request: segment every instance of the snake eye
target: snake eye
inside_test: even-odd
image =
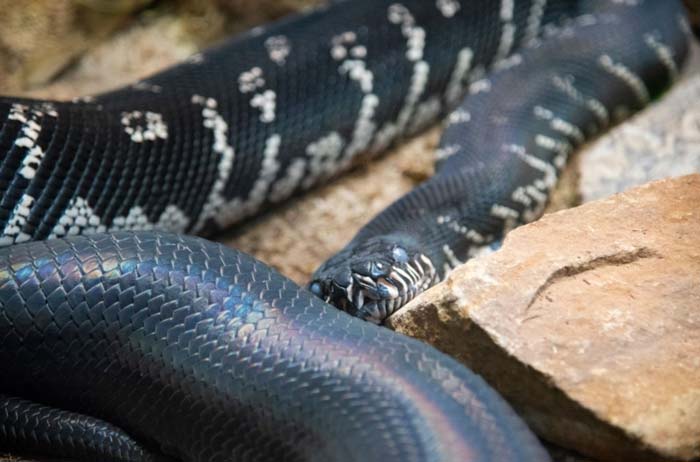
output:
[[[375,279],[381,277],[385,275],[387,266],[384,263],[380,262],[372,262],[370,265],[370,270],[369,274]]]

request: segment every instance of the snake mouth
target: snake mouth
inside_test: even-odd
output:
[[[386,270],[386,274],[375,277],[353,271],[351,283],[345,287],[345,295],[344,300],[336,305],[356,316],[373,323],[380,324],[410,301],[433,285],[438,281],[438,275],[429,259],[424,255],[420,254],[414,259],[399,265],[394,265]]]

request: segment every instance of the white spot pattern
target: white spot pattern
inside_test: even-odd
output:
[[[502,23],[501,36],[495,60],[499,61],[506,58],[510,53],[514,44],[516,28],[515,24],[513,23],[514,11],[514,0],[501,0],[500,17]]]
[[[406,56],[409,61],[414,62],[414,67],[409,90],[396,122],[388,122],[380,129],[372,150],[381,152],[399,136],[404,134],[417,104],[424,92],[427,84],[431,66],[422,58],[425,45],[425,30],[416,25],[414,17],[404,5],[397,3],[391,5],[388,10],[388,19],[393,24],[400,25],[402,34],[407,40],[407,47]]]
[[[275,121],[277,104],[276,103],[277,94],[271,89],[263,90],[266,84],[262,69],[256,66],[240,74],[238,80],[239,91],[244,94],[254,93],[250,101],[250,106],[260,111],[260,120],[262,123],[269,124]]]
[[[133,142],[138,143],[142,143],[146,141],[154,141],[158,139],[168,139],[168,128],[162,118],[161,114],[148,111],[141,111],[137,110],[129,112],[123,112],[121,116],[121,123],[124,127],[124,131],[128,134]]]
[[[29,216],[32,208],[35,202],[35,197],[25,193],[16,204],[7,222],[0,238],[0,246],[6,246],[29,241],[32,237],[24,231]]]
[[[221,209],[225,204],[225,200],[222,193],[230,175],[234,160],[235,154],[233,146],[229,144],[228,137],[229,128],[227,123],[217,111],[217,101],[212,98],[208,98],[198,95],[193,95],[191,103],[203,106],[202,111],[203,123],[204,127],[213,131],[214,135],[213,151],[219,154],[220,158],[217,170],[218,174],[198,219],[194,227],[195,232],[200,231],[207,220],[218,215]]]
[[[343,148],[344,142],[341,136],[337,132],[333,132],[328,135],[312,143],[307,147],[306,152],[309,158],[308,164],[309,168],[308,176],[304,180],[302,185],[306,188],[310,187],[314,184],[321,178],[325,178],[333,174],[337,169],[337,165]]]
[[[524,36],[524,41],[527,43],[535,39],[538,35],[541,27],[541,23],[547,3],[547,0],[533,0],[532,2]]]
[[[99,216],[97,216],[84,198],[78,196],[72,199],[67,206],[58,222],[54,227],[49,235],[49,239],[60,238],[65,236],[103,232],[107,231],[106,227],[102,224]]]
[[[533,111],[535,116],[540,119],[550,121],[550,127],[556,131],[572,138],[579,143],[584,143],[585,137],[581,129],[573,124],[554,115],[552,111],[541,106],[535,106]]]
[[[446,90],[446,100],[449,106],[454,106],[459,103],[465,91],[465,81],[469,73],[474,55],[472,48],[465,47],[458,53],[455,65]]]
[[[565,76],[555,76],[552,78],[552,82],[556,88],[564,93],[576,102],[583,105],[593,112],[598,119],[602,126],[607,126],[610,120],[609,112],[605,106],[597,99],[587,97],[574,87],[573,82],[575,78],[571,75],[567,75]]]
[[[286,63],[286,59],[289,55],[292,48],[289,39],[283,35],[279,35],[275,36],[272,36],[266,39],[264,44],[268,53],[269,58],[276,64],[281,66]]]
[[[277,134],[273,134],[266,141],[261,168],[256,180],[251,189],[247,200],[243,200],[236,198],[227,203],[214,218],[220,226],[224,226],[228,224],[239,220],[256,212],[264,202],[281,166],[277,158],[281,142],[281,137]]]
[[[461,3],[457,0],[436,0],[436,5],[439,10],[443,16],[447,18],[452,18],[461,8]]]

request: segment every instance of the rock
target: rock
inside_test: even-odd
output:
[[[132,10],[142,3],[135,0],[112,0],[110,4],[123,6],[119,11],[99,11],[87,5],[91,0],[84,0],[87,4],[81,4],[71,0],[62,0],[19,2],[12,0],[0,0],[0,89],[1,93],[13,93],[26,90],[49,80],[92,45],[104,38],[122,24]]]
[[[445,282],[423,294],[388,320],[388,327],[426,341],[458,359],[483,376],[508,399],[539,435],[551,442],[603,460],[686,460],[700,456],[700,241],[700,174],[655,182],[606,199],[549,215],[536,222],[509,233],[501,250],[469,262],[455,270]]]
[[[627,122],[620,125],[593,143],[580,154],[580,195],[584,202],[601,198],[656,179],[700,172],[700,107],[697,103],[700,99],[700,47],[695,43],[683,77],[669,92],[665,97]]]
[[[154,17],[146,17],[140,22],[119,32],[107,41],[96,46],[88,52],[69,70],[59,79],[47,85],[25,92],[26,96],[41,98],[67,99],[94,94],[132,83],[138,80],[186,58],[198,50],[198,46],[190,38],[184,22],[176,16],[163,15]]]

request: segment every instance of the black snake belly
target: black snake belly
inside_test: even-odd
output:
[[[149,230],[209,234],[348,168],[364,152],[375,152],[451,112],[437,175],[368,224],[345,250],[318,271],[311,291],[352,313],[377,322],[478,249],[498,241],[508,228],[536,217],[568,152],[626,112],[638,109],[671,82],[686,53],[686,25],[679,2],[656,0],[351,1],[347,0],[244,35],[130,87],[70,103],[0,98],[0,244],[8,246],[0,252],[0,360],[7,371],[0,379],[0,445],[99,460],[154,460],[170,457],[195,461],[262,460],[547,460],[546,455],[512,412],[488,387],[462,367],[428,347],[354,319],[334,310],[251,258],[204,241]],[[468,89],[473,93],[464,107],[452,112]]]

